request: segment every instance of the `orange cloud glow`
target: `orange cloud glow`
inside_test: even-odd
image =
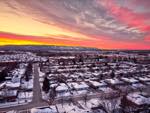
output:
[[[135,8],[130,0],[124,3],[120,1],[120,2],[109,0],[105,0],[102,2],[98,0],[86,0],[80,1],[72,0],[70,3],[66,0],[43,0],[42,2],[39,0],[19,0],[2,0],[0,3],[0,45],[53,45],[72,46],[76,46],[93,47],[103,49],[150,49],[150,40],[149,36],[150,32],[150,15],[149,17],[150,12],[148,9],[147,5],[149,2],[145,3],[141,1],[141,7],[139,4]]]

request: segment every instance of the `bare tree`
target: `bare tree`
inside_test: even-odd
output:
[[[117,101],[119,100],[115,99],[111,99],[107,100],[100,100],[99,108],[105,112],[106,113],[112,113],[112,111],[118,107],[118,102]]]
[[[84,100],[85,105],[87,105],[87,96],[88,98],[87,94],[84,94],[83,98]]]

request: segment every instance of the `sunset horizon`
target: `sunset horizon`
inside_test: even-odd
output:
[[[149,7],[150,3],[148,0],[142,1],[138,1],[136,0],[123,2],[122,0],[114,0],[116,1],[106,0],[101,1],[99,0],[93,0],[74,1],[70,0],[68,1],[64,0],[60,1],[56,0],[43,0],[43,2],[38,0],[22,1],[15,0],[13,1],[6,0],[4,1],[0,1],[0,7],[1,5],[0,14],[0,46],[7,45],[45,45],[68,46],[72,46],[89,47],[101,49],[109,49],[146,50],[150,50],[150,12]]]
[[[41,35],[42,39],[43,40],[36,40],[38,39],[30,40],[31,37],[37,38],[36,37],[40,38],[38,37],[40,36],[35,36],[21,35],[17,35],[13,33],[8,33],[2,32],[4,33],[0,33],[0,46],[9,46],[14,45],[19,46],[23,45],[23,46],[25,45],[36,46],[40,45],[38,46],[65,46],[70,47],[68,46],[77,47],[85,47],[101,49],[106,50],[150,50],[150,48],[146,48],[148,47],[144,45],[142,47],[137,44],[125,43],[120,44],[122,45],[116,45],[116,43],[112,44],[114,45],[109,45],[109,46],[104,44],[104,46],[100,45],[99,44],[99,43],[100,42],[94,42],[94,45],[91,45],[91,40],[87,41],[87,40],[83,42],[66,40],[64,39],[58,39],[60,40],[50,37],[52,38],[46,39],[49,37],[42,37]],[[47,40],[50,41],[52,42],[47,42]],[[96,43],[97,43],[98,43],[97,45]],[[117,47],[118,46],[120,47]]]

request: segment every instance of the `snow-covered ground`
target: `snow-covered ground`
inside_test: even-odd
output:
[[[18,99],[14,102],[1,103],[0,105],[0,108],[5,108],[13,106],[23,105],[27,104],[33,100],[31,99]]]
[[[109,112],[116,108],[119,108],[120,100],[120,98],[115,99],[111,100],[101,100],[97,98],[93,99],[92,99],[85,101],[87,102],[83,101],[79,101],[66,103],[62,103],[54,105],[48,107],[34,108],[31,109],[31,113],[106,113],[100,108],[98,108],[99,105],[103,106],[106,111]],[[95,110],[98,110],[94,112],[92,108],[95,108]]]
[[[45,107],[37,108],[33,108],[29,111],[31,111],[31,113],[58,113],[56,107],[55,106],[51,106],[49,107]]]
[[[40,77],[44,77],[45,73],[41,72],[40,69],[41,68],[38,68],[39,76]]]

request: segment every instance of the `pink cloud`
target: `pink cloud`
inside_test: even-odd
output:
[[[132,10],[125,7],[122,7],[116,4],[114,1],[110,0],[105,0],[103,4],[105,7],[106,8],[108,9],[109,13],[115,17],[116,19],[125,24],[126,24],[131,27],[135,27],[139,29],[141,31],[146,32],[150,30],[150,25],[147,25],[147,23],[150,19],[150,16],[146,13],[136,13]]]
[[[137,6],[138,5],[148,8],[150,7],[150,0],[132,0],[131,2]]]
[[[150,43],[150,35],[146,36],[144,39],[145,41],[149,41]]]

